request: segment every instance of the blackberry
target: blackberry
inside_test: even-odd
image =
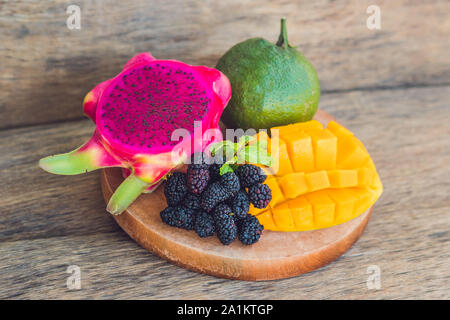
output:
[[[214,182],[209,185],[201,195],[201,206],[205,211],[209,212],[216,206],[220,203],[235,195],[239,191],[240,187],[239,180],[233,172],[229,172],[222,176],[219,180]]]
[[[250,245],[257,242],[259,240],[263,230],[264,226],[260,224],[257,218],[251,214],[247,214],[243,219],[241,219],[237,222],[238,230],[238,237],[241,242],[246,245]]]
[[[181,203],[184,206],[190,209],[197,210],[198,210],[201,208],[200,204],[201,196],[196,194],[188,193],[185,197]]]
[[[218,164],[214,163],[210,166],[209,170],[210,176],[210,181],[215,182],[213,181],[217,181],[221,176],[220,175],[220,169],[222,165],[223,164]]]
[[[215,225],[214,220],[212,216],[203,211],[199,211],[197,215],[194,224],[194,229],[199,236],[203,238],[208,237],[214,235],[215,231]]]
[[[220,181],[216,181],[209,185],[206,189],[201,195],[201,200],[200,202],[201,208],[208,212],[209,212],[220,203],[228,199],[232,194],[226,189],[221,185]]]
[[[219,158],[211,158],[212,161],[209,170],[210,168],[210,181],[213,182],[219,180],[221,176],[220,173],[220,169],[225,162],[226,162],[226,158],[224,156],[221,161]]]
[[[215,216],[226,215],[233,216],[233,212],[230,206],[224,203],[220,203],[214,208],[213,215]]]
[[[187,169],[187,188],[191,193],[198,194],[202,193],[207,186],[210,179],[209,165],[202,162],[200,163],[195,162],[189,165]]]
[[[222,244],[227,245],[231,243],[236,239],[237,235],[237,227],[235,223],[234,219],[230,214],[231,210],[226,204],[221,204],[217,206],[214,212],[215,223],[216,231],[218,237]]]
[[[195,212],[194,210],[180,206],[174,207],[168,207],[159,213],[163,222],[171,226],[172,226],[188,230],[192,230],[194,228]]]
[[[229,172],[221,176],[220,180],[219,180],[222,186],[233,196],[241,189],[239,179],[237,176],[234,172]]]
[[[272,196],[270,188],[265,184],[264,184],[258,183],[260,184],[253,185],[248,188],[248,195],[251,202],[255,207],[261,209],[267,207],[267,206],[272,198]]]
[[[227,203],[231,208],[236,218],[241,218],[245,217],[249,210],[250,205],[250,201],[246,192],[245,189],[240,189],[237,194],[231,198],[227,200]]]
[[[262,183],[266,180],[266,175],[261,168],[254,165],[249,164],[245,164],[240,166],[236,169],[236,173],[240,180],[241,186],[242,187],[246,188],[258,183]]]
[[[174,172],[168,177],[165,183],[164,192],[168,206],[171,207],[178,205],[183,199],[187,193],[186,178],[186,174],[179,172]]]

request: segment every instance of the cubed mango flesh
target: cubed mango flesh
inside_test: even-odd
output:
[[[268,151],[274,159],[274,164],[272,168],[277,176],[281,176],[290,173],[294,172],[289,156],[286,143],[280,138],[273,138],[268,146]]]
[[[306,195],[306,199],[312,204],[314,215],[315,226],[319,228],[324,228],[333,225],[335,218],[335,202],[330,198],[325,190],[313,192]]]
[[[323,126],[319,121],[315,120],[310,120],[312,121],[300,122],[296,123],[295,125],[297,130],[300,131],[308,132],[312,130],[321,130],[325,128]]]
[[[275,223],[273,219],[273,214],[270,208],[267,210],[266,210],[258,215],[257,214],[257,218],[259,221],[264,227],[264,229],[269,230],[278,230],[278,228]]]
[[[308,185],[306,181],[305,175],[302,171],[289,174],[285,175],[277,179],[283,193],[284,197],[292,199],[297,197],[302,194],[307,193],[309,189]]]
[[[256,216],[267,210],[267,208],[262,208],[262,209],[254,207],[254,205],[252,204],[250,204],[249,213]]]
[[[318,171],[310,173],[305,174],[305,178],[309,189],[311,192],[328,188],[330,187],[330,183],[328,178],[327,171],[323,170],[322,171]]]
[[[373,182],[371,187],[378,191],[378,197],[380,196],[383,190],[383,186],[379,176],[380,175],[376,174]]]
[[[280,204],[272,208],[273,217],[274,221],[278,228],[282,229],[282,231],[291,231],[295,230],[295,226],[294,223],[288,203],[284,203]]]
[[[281,136],[286,143],[289,155],[294,171],[299,172],[310,172],[314,171],[315,165],[314,154],[311,136],[303,132],[290,132]]]
[[[374,179],[375,173],[370,169],[366,167],[362,167],[357,169],[357,176],[358,184],[359,186],[363,186],[372,185]]]
[[[299,122],[292,124],[281,126],[271,128],[271,133],[275,131],[276,130],[278,130],[279,134],[281,135],[285,133],[292,132],[302,132],[306,131],[307,132],[311,130],[322,130],[323,126],[320,122],[315,120],[310,120],[312,121],[303,122]]]
[[[353,218],[364,212],[370,208],[370,207],[375,201],[378,197],[378,195],[377,190],[372,189],[367,187],[365,188],[361,188],[357,187],[359,188],[349,188],[348,190],[355,192],[358,198],[355,205],[355,210],[353,214]]]
[[[359,181],[358,179],[359,175],[358,176],[359,171],[355,170],[349,170],[339,169],[337,170],[331,170],[327,172],[330,185],[331,188],[342,188],[355,187],[358,185]]]
[[[343,126],[338,123],[334,121],[330,121],[327,126],[327,129],[331,131],[334,135],[338,137],[346,136],[353,136],[353,133],[349,130]]]
[[[365,162],[369,160],[370,157],[368,153],[357,144],[353,136],[343,136],[338,140],[337,145],[338,145],[337,152],[337,168],[342,169],[354,169],[363,166]]]
[[[257,139],[266,139],[268,143],[268,149],[277,164],[271,168],[261,167],[269,174],[265,183],[272,189],[272,199],[267,209],[257,209],[251,204],[250,213],[256,215],[267,230],[282,231],[305,231],[329,227],[338,224],[344,223],[358,216],[370,208],[382,193],[383,187],[375,166],[362,142],[355,137],[352,132],[336,122],[331,121],[326,130],[316,121],[311,121],[275,128],[271,132],[275,133],[271,140],[264,132],[257,134]]]
[[[326,191],[330,198],[336,203],[336,223],[340,224],[353,218],[355,210],[355,206],[358,199],[357,195],[350,190],[346,189],[330,189]]]
[[[315,163],[315,170],[330,170],[336,168],[337,148],[337,137],[330,132],[332,131],[325,129],[323,130],[314,130],[310,131],[312,141]]]
[[[291,211],[291,215],[295,224],[296,230],[300,230],[304,231],[314,229],[314,216],[312,206],[306,199],[305,197],[299,197],[289,201],[288,205]]]

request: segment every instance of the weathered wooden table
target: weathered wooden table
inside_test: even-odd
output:
[[[450,5],[449,1],[376,1],[381,10],[381,30],[369,30],[366,25],[368,1],[181,1],[129,1],[77,1],[81,10],[81,30],[69,30],[66,26],[66,1],[12,2],[0,1],[0,179],[0,298],[66,298],[189,298],[242,298],[307,299],[316,298],[361,299],[450,298],[450,57]],[[316,66],[322,85],[323,95],[319,106],[333,115],[364,141],[378,168],[385,190],[362,237],[349,251],[336,261],[317,271],[298,277],[279,281],[257,282],[229,281],[191,272],[168,263],[140,247],[123,232],[106,212],[100,188],[99,172],[69,177],[50,175],[38,168],[37,161],[43,156],[73,149],[89,137],[94,125],[82,116],[80,105],[84,94],[97,83],[117,73],[125,61],[137,52],[151,50],[155,57],[180,59],[187,62],[212,66],[228,47],[249,37],[262,36],[275,41],[278,31],[279,18],[287,14],[289,37]],[[68,266],[79,266],[81,273],[81,290],[71,290],[66,286]],[[369,289],[366,283],[372,271],[378,268],[381,273],[381,289]]]

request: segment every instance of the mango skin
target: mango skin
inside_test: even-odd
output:
[[[270,129],[278,129],[284,139],[283,144],[291,145],[297,143],[293,140],[303,140],[307,137],[315,136],[311,139],[317,142],[325,141],[331,148],[313,148],[313,159],[309,162],[297,160],[295,153],[288,149],[277,148],[278,155],[272,154],[284,160],[279,162],[291,162],[294,172],[284,170],[272,171],[273,175],[267,178],[267,182],[273,191],[274,196],[267,209],[250,210],[251,214],[255,215],[267,230],[280,231],[305,231],[331,227],[348,221],[357,217],[373,205],[383,192],[383,187],[375,166],[367,150],[362,143],[347,129],[335,122],[330,122],[327,128],[320,129],[316,120]],[[268,145],[272,143],[271,139],[264,135],[257,135],[256,139],[268,139]],[[311,169],[312,160],[316,160],[319,156],[322,161],[315,161],[315,168]]]
[[[221,119],[230,128],[241,128],[245,130],[250,128],[259,129],[269,128],[312,119],[317,109],[320,97],[320,85],[316,71],[310,62],[294,47],[282,47],[261,38],[252,38],[237,44],[228,50],[217,63],[216,68],[225,74],[230,79],[232,90],[232,95]]]

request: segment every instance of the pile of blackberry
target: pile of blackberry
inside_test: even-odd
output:
[[[220,164],[208,164],[203,154],[194,154],[192,164],[188,165],[187,173],[175,172],[170,175],[165,183],[164,193],[169,206],[160,213],[162,221],[168,225],[188,230],[194,230],[201,238],[217,235],[222,244],[227,245],[231,243],[237,238],[245,245],[251,245],[259,240],[264,228],[255,216],[248,213],[251,203],[257,208],[265,208],[269,203],[272,197],[270,188],[264,183],[266,176],[260,167],[249,164],[238,166],[234,172],[230,172],[220,175]]]

